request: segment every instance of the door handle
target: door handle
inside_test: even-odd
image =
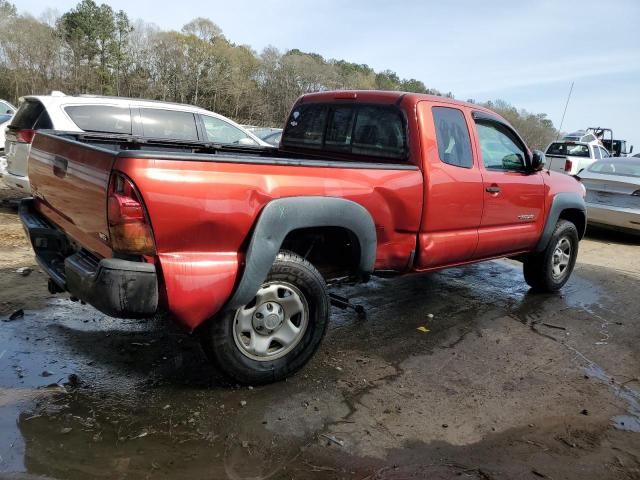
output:
[[[501,190],[499,186],[495,184],[485,188],[486,192],[494,194],[495,193],[500,193]]]

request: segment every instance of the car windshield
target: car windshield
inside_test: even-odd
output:
[[[553,143],[548,147],[546,154],[549,155],[560,155],[564,156],[585,157],[590,157],[589,149],[588,145],[580,144],[568,143],[564,143],[559,142]]]
[[[590,172],[611,175],[624,176],[629,177],[640,178],[640,161],[613,159],[609,159],[607,160],[597,161],[588,168],[589,173]]]
[[[223,120],[212,116],[202,115],[202,118],[207,139],[207,141],[231,144],[255,145],[257,143],[243,131],[240,129]]]

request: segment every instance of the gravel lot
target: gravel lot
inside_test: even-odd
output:
[[[364,286],[340,288],[337,293],[351,296],[367,309],[368,320],[360,320],[351,312],[334,309],[329,335],[311,364],[287,382],[251,389],[227,384],[207,363],[196,339],[182,333],[167,320],[127,321],[110,319],[90,308],[47,293],[45,276],[37,269],[6,190],[0,190],[0,383],[0,475],[6,478],[109,479],[168,478],[215,479],[425,478],[434,479],[640,479],[640,240],[605,232],[591,232],[583,243],[575,273],[560,295],[529,294],[517,262],[502,260],[437,273],[374,281]],[[18,267],[34,268],[28,277],[15,272]],[[17,309],[24,309],[24,317],[6,321]]]

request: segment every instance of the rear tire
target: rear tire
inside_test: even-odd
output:
[[[543,292],[555,292],[562,288],[569,278],[575,266],[579,245],[579,238],[577,228],[573,223],[563,219],[559,220],[546,248],[543,252],[528,255],[524,260],[523,265],[524,278],[534,291]]]
[[[329,319],[329,302],[324,279],[311,263],[291,252],[281,251],[276,258],[270,272],[253,300],[237,310],[224,312],[212,318],[204,325],[201,337],[203,348],[208,357],[226,375],[243,384],[258,385],[279,381],[293,374],[309,361],[319,346],[326,332]]]

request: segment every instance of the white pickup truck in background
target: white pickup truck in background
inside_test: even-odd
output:
[[[575,176],[580,171],[588,167],[597,160],[610,157],[609,153],[592,134],[589,136],[594,138],[582,137],[580,141],[569,140],[566,138],[561,141],[551,143],[547,148],[545,153],[547,169],[564,173]]]

